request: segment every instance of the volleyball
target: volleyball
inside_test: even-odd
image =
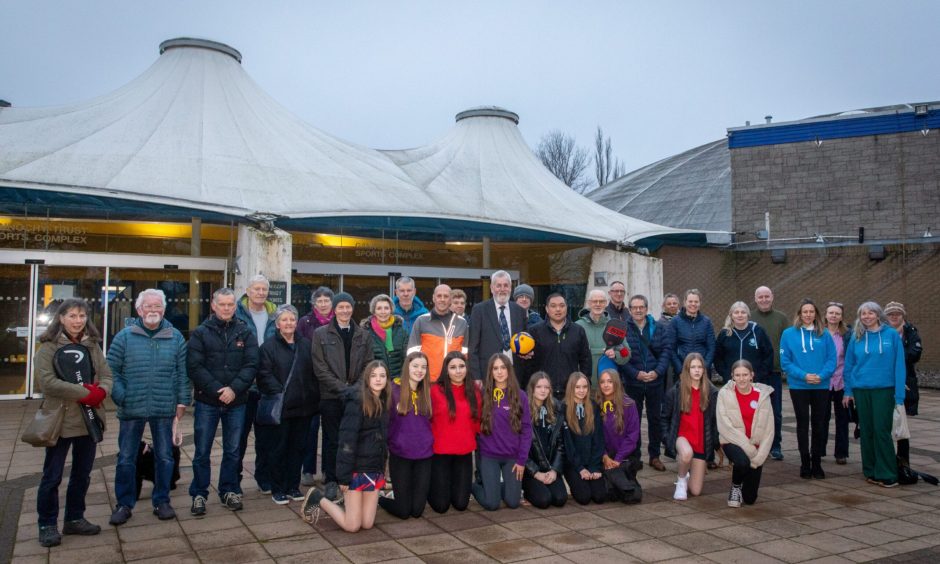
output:
[[[525,355],[530,353],[534,349],[535,343],[534,338],[528,333],[524,332],[520,332],[513,335],[510,340],[510,348],[514,354]]]

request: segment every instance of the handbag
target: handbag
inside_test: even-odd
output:
[[[259,425],[279,425],[281,422],[281,416],[283,408],[284,395],[289,386],[295,370],[296,364],[296,349],[289,374],[281,392],[273,394],[263,394],[259,400],[255,419],[255,423]]]
[[[900,405],[895,405],[893,416],[892,435],[893,440],[909,439],[911,437],[906,414],[904,407]]]
[[[61,433],[64,420],[65,408],[64,403],[59,402],[57,407],[51,409],[46,407],[46,402],[43,401],[32,420],[24,431],[21,440],[35,447],[52,447],[56,445]]]

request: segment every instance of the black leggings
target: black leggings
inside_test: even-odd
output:
[[[564,476],[565,480],[568,484],[572,496],[576,502],[582,505],[586,505],[592,501],[596,503],[604,503],[607,498],[607,487],[606,482],[602,475],[601,479],[593,480],[583,480],[580,475],[580,469],[576,469],[571,466],[566,466],[564,470]]]
[[[817,462],[824,453],[828,429],[827,421],[829,397],[829,391],[820,389],[791,389],[790,394],[796,418],[798,446],[803,465],[812,461]],[[813,427],[810,435],[810,426]]]
[[[454,455],[434,454],[431,459],[430,486],[427,498],[428,503],[436,513],[445,513],[451,506],[458,511],[464,511],[469,505],[473,472],[473,453],[462,455]]]
[[[523,478],[522,485],[524,498],[534,507],[541,509],[547,508],[551,505],[558,507],[562,506],[566,503],[568,495],[561,475],[557,475],[555,481],[547,485],[533,477],[530,473],[526,472]]]
[[[758,490],[761,478],[763,465],[757,468],[751,468],[750,464],[750,460],[744,450],[733,444],[726,444],[721,446],[725,454],[733,466],[732,475],[732,481],[733,485],[738,485],[742,487],[743,504],[749,505],[754,504],[758,496]]]
[[[428,499],[428,495],[432,465],[431,458],[412,460],[389,454],[389,469],[392,480],[394,495],[394,499],[380,496],[378,501],[380,506],[391,514],[403,519],[410,517],[421,517]]]

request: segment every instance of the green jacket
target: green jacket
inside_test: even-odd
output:
[[[607,348],[603,338],[604,331],[609,320],[609,316],[607,312],[603,312],[600,318],[597,322],[593,321],[588,310],[585,309],[580,312],[581,316],[575,323],[584,328],[587,338],[591,353],[592,361],[592,374],[590,375],[592,383],[596,385],[598,377],[598,363],[600,358],[605,352]],[[618,354],[614,356],[613,362],[620,366],[627,364],[630,356],[623,356]],[[629,346],[625,338],[622,344],[629,352]]]
[[[60,438],[66,438],[84,436],[88,434],[84,421],[80,412],[78,401],[86,397],[89,391],[81,385],[63,381],[56,374],[53,365],[53,358],[58,349],[72,342],[63,331],[56,341],[42,342],[34,359],[34,376],[39,383],[44,396],[44,405],[50,409],[56,409],[60,404],[65,404],[65,415]],[[91,360],[95,373],[95,382],[110,396],[112,381],[111,371],[98,342],[86,337],[80,343],[90,351]],[[100,407],[99,411],[103,423],[106,419],[103,414],[104,408]]]

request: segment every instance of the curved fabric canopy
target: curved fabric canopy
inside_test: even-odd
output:
[[[731,162],[727,139],[721,139],[661,160],[626,174],[586,194],[588,198],[615,211],[634,217],[658,222],[675,228],[708,231],[708,242],[729,244],[732,230],[731,201]]]
[[[515,231],[521,239],[554,237],[581,240],[631,242],[644,237],[688,232],[633,219],[611,211],[569,190],[543,167],[525,143],[516,126],[519,117],[504,110],[485,108],[464,112],[452,132],[439,141],[420,149],[382,152],[342,141],[305,123],[274,101],[242,70],[240,53],[228,46],[205,40],[181,38],[162,43],[161,55],[147,71],[123,87],[99,98],[69,106],[42,108],[0,108],[0,188],[24,200],[47,201],[57,193],[92,198],[126,209],[137,203],[240,217],[270,215],[296,226],[329,227],[331,217],[345,228],[365,226],[424,218],[429,226],[460,222],[484,233],[487,224],[500,232]]]

